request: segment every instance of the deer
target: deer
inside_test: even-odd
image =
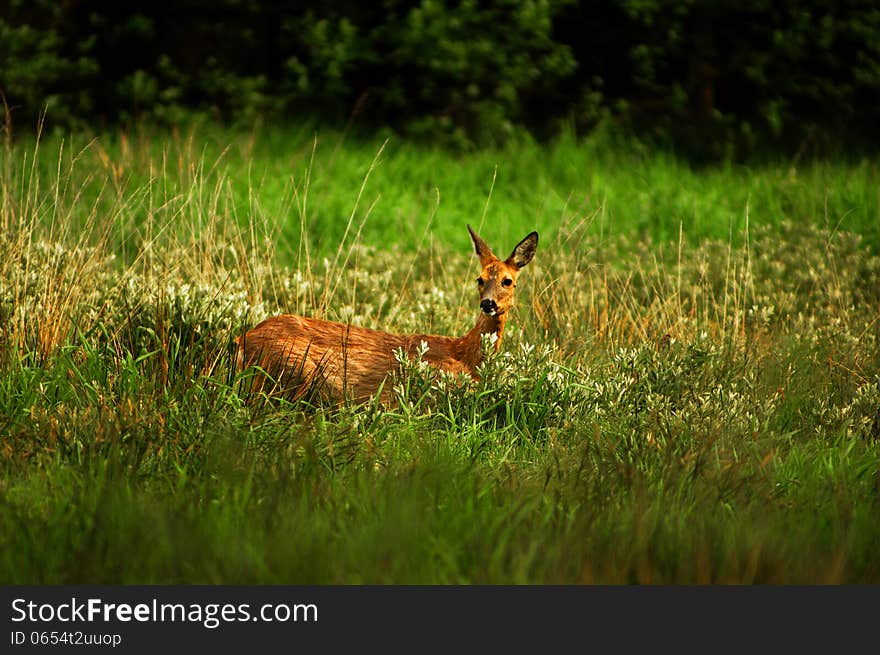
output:
[[[237,339],[237,368],[240,372],[249,369],[257,371],[253,381],[257,390],[264,389],[267,379],[272,385],[271,393],[279,391],[292,400],[316,394],[323,399],[362,401],[378,396],[387,401],[389,394],[385,386],[386,378],[400,367],[398,352],[412,358],[421,355],[422,360],[442,371],[468,374],[475,380],[479,379],[478,367],[484,359],[483,335],[494,335],[494,351],[498,351],[510,310],[513,306],[517,279],[520,272],[534,257],[538,242],[538,233],[534,231],[521,240],[505,260],[499,259],[482,238],[466,225],[482,269],[477,281],[479,315],[473,328],[461,337],[421,334],[398,334],[326,320],[290,314],[277,315],[266,319]]]

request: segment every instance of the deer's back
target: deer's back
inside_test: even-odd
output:
[[[440,368],[454,372],[474,372],[463,360],[459,339],[432,335],[401,335],[340,323],[294,315],[281,315],[267,319],[238,339],[238,364],[240,369],[258,365],[285,391],[294,395],[316,392],[321,396],[338,398],[345,394],[356,399],[365,399],[379,390],[387,375],[399,366],[393,352],[398,349],[413,355],[422,341],[426,341],[429,348],[424,358]]]

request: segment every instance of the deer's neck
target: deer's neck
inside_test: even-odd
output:
[[[506,313],[490,316],[481,312],[475,326],[461,339],[462,353],[462,360],[473,370],[483,361],[483,354],[481,346],[482,335],[492,334],[496,336],[494,346],[495,352],[499,349],[505,323],[507,318]]]

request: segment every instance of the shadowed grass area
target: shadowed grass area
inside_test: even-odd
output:
[[[828,583],[880,581],[880,314],[877,167],[872,161],[693,170],[670,156],[612,140],[509,145],[505,150],[455,156],[402,143],[358,143],[294,133],[229,134],[208,129],[185,136],[149,132],[30,144],[9,142],[2,170],[0,258],[0,580],[16,583]],[[531,228],[542,233],[537,256],[519,282],[518,303],[500,353],[485,363],[479,383],[434,373],[418,361],[405,361],[393,380],[394,407],[289,403],[249,393],[249,372],[236,373],[231,345],[237,335],[267,315],[288,310],[399,332],[463,333],[473,323],[476,265],[463,223],[478,224],[489,243],[505,251]]]

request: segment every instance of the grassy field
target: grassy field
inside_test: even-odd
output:
[[[497,150],[455,155],[393,139],[368,141],[277,128],[236,135],[207,125],[184,134],[149,131],[6,142],[0,172],[0,582],[11,583],[880,583],[880,167],[876,161],[779,162],[694,169],[674,156],[606,135],[539,146],[524,140]],[[436,377],[413,361],[393,381],[396,405],[316,406],[255,396],[233,366],[232,339],[269,314],[292,311],[398,332],[464,333],[476,318],[474,281],[478,268],[464,224],[471,223],[500,254],[534,228],[541,236],[537,256],[519,280],[518,301],[500,354],[489,359],[478,382]]]

